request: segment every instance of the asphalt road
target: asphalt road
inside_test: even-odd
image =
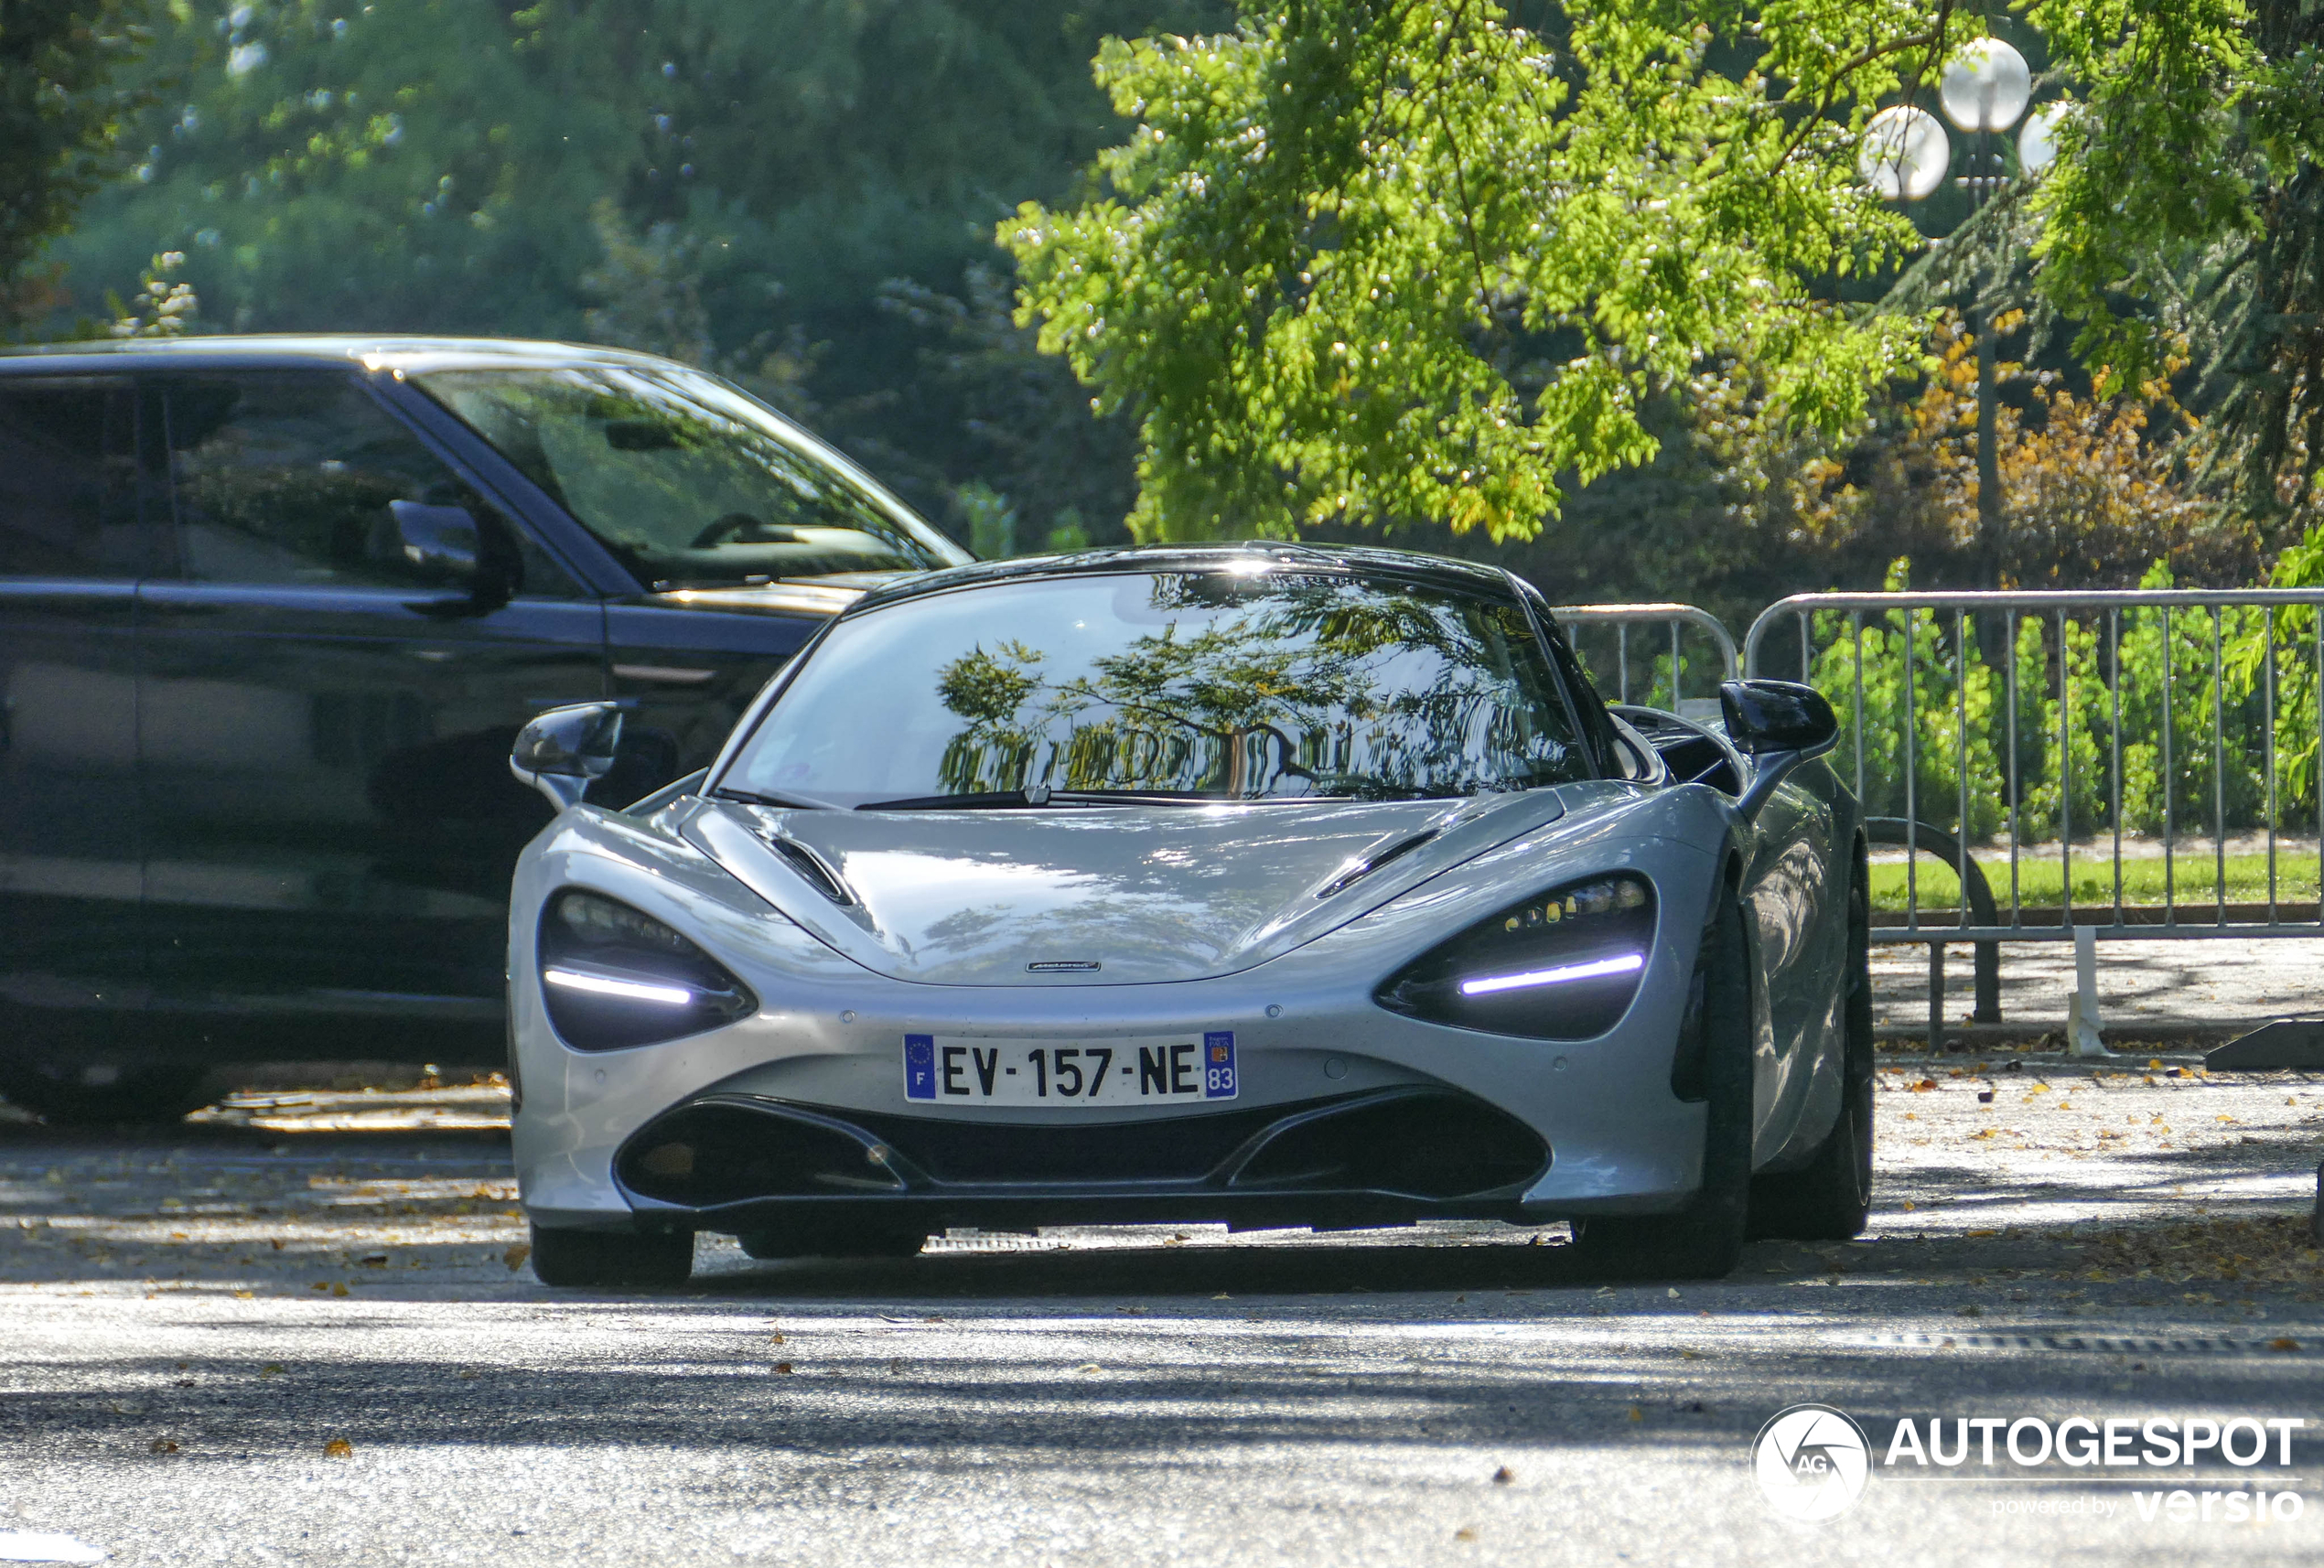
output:
[[[0,1113],[0,1557],[78,1544],[120,1563],[1297,1563],[2316,1562],[2324,1539],[2324,1280],[2304,1229],[2324,1133],[2324,1076],[2217,1080],[2013,1052],[1978,1060],[1883,1057],[1879,1211],[1867,1239],[1840,1246],[1757,1243],[1725,1283],[1609,1285],[1573,1272],[1556,1235],[1483,1226],[1333,1236],[1157,1230],[947,1238],[909,1262],[756,1263],[706,1239],[687,1290],[631,1295],[546,1291],[526,1271],[494,1090],[243,1098],[162,1136],[64,1134]],[[1899,1418],[2071,1416],[2306,1418],[2285,1463],[2124,1470],[1878,1465]],[[1806,1400],[1849,1412],[1871,1437],[1875,1471],[1855,1507],[1818,1525],[1781,1519],[1753,1479],[1752,1438],[1778,1409]],[[2302,1495],[2298,1520],[2142,1519],[2134,1493],[2262,1487]]]

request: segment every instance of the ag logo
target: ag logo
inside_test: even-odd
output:
[[[1852,1507],[1864,1491],[1869,1473],[1868,1443],[1853,1419],[1831,1407],[1813,1403],[1791,1406],[1768,1421],[1755,1439],[1753,1456],[1758,1483],[1773,1509],[1786,1519],[1815,1522],[1832,1518]]]

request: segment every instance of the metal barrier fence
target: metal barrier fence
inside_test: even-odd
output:
[[[1607,687],[1606,670],[1612,669],[1611,693],[1618,702],[1653,704],[1666,695],[1670,710],[1693,717],[1718,718],[1716,683],[1738,676],[1738,647],[1718,618],[1695,607],[1674,602],[1557,607],[1553,612],[1601,688]],[[1711,645],[1719,673],[1698,683],[1705,689],[1697,696],[1685,695],[1687,635],[1690,631]],[[1641,639],[1643,689],[1633,698],[1632,630],[1641,628],[1655,628],[1655,636]]]
[[[1781,601],[1759,615],[1744,639],[1748,672],[1811,681],[1843,710],[1843,746],[1833,759],[1873,812],[1900,818],[1906,852],[1901,920],[1890,910],[1874,939],[1895,942],[2065,940],[2090,927],[2107,940],[2324,936],[2324,913],[2310,889],[2324,879],[2324,840],[2286,851],[2286,808],[2308,828],[2324,794],[2324,589],[1805,594]],[[1970,840],[2007,844],[2007,894],[1987,915],[1956,894],[1974,874]],[[1918,867],[1922,840],[1938,832],[1954,874],[1952,901],[1926,908]],[[2075,878],[2083,852],[2105,872],[2093,898]],[[2180,855],[2191,820],[2197,842],[2209,828],[2208,867]],[[2231,879],[2229,837],[2238,829],[2254,839]],[[2055,871],[2056,902],[2028,905],[2028,873],[2047,890]],[[2208,892],[2208,902],[2189,902],[2182,882]],[[1998,849],[1987,872],[1999,889]]]

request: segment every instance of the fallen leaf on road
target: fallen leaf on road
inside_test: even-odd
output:
[[[263,1365],[258,1375],[263,1379],[284,1374],[285,1369],[282,1364],[270,1362]]]
[[[351,1444],[344,1438],[333,1438],[323,1444],[323,1452],[326,1456],[337,1458],[347,1458],[352,1456],[353,1451]]]
[[[2296,1352],[2301,1348],[2297,1340],[2288,1337],[2280,1337],[2270,1341],[2269,1346],[2270,1350],[2283,1352]]]
[[[173,1454],[179,1451],[179,1445],[173,1441],[163,1437],[156,1437],[149,1445],[150,1452],[156,1455]]]
[[[1971,1304],[1957,1309],[1957,1315],[1968,1317],[1977,1317],[1982,1316],[1982,1307],[1975,1304]]]
[[[1102,1372],[1103,1369],[1100,1364],[1093,1362],[1089,1362],[1077,1367],[1075,1370],[1077,1374],[1090,1374]]]
[[[344,1297],[350,1294],[350,1287],[345,1282],[332,1282],[329,1288],[329,1294],[335,1297]]]
[[[794,1369],[792,1364],[787,1361],[782,1361],[775,1364],[773,1370],[777,1375],[791,1375]]]
[[[1491,1476],[1491,1481],[1495,1484],[1506,1485],[1513,1483],[1516,1478],[1515,1473],[1510,1466],[1502,1466]]]
[[[529,1258],[532,1249],[528,1243],[519,1242],[510,1246],[502,1254],[502,1261],[510,1272],[514,1272],[522,1267]]]
[[[1455,1530],[1454,1536],[1455,1541],[1473,1541],[1478,1539],[1476,1532],[1472,1528],[1465,1526]]]
[[[1634,1423],[1643,1422],[1643,1412],[1641,1407],[1634,1405],[1628,1411],[1628,1419]]]

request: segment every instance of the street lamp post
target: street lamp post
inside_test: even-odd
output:
[[[1966,42],[1946,63],[1940,89],[1941,108],[1956,128],[1974,136],[1966,173],[1955,181],[1978,210],[2003,185],[2006,165],[1992,142],[2023,117],[2031,93],[2031,74],[2020,52],[1998,38],[1984,38]],[[1939,188],[1951,162],[1952,145],[1937,118],[1918,108],[1899,105],[1882,110],[1869,120],[1858,153],[1858,171],[1885,199],[1902,202],[1922,199]],[[1996,447],[1997,398],[1994,368],[1996,344],[1992,311],[1981,305],[1973,309],[1978,360],[1977,418],[1978,532],[1988,585],[1998,587],[2003,549],[2004,510]],[[2020,142],[2020,168],[2035,173],[2055,156],[2056,105],[2036,113]]]
[[[1973,213],[1980,209],[2003,183],[2002,159],[1993,149],[1993,137],[2014,127],[2030,99],[2031,74],[2021,54],[2003,40],[1988,38],[1973,40],[1955,52],[1944,69],[1939,97],[1945,114],[1957,129],[1974,135],[1968,173],[1955,181],[1967,193]],[[1981,303],[1974,311],[1978,369],[1977,410],[1978,527],[1987,587],[1999,587],[2004,547],[2004,511],[1996,448],[1997,397],[1994,370],[1996,341],[1992,308]]]

